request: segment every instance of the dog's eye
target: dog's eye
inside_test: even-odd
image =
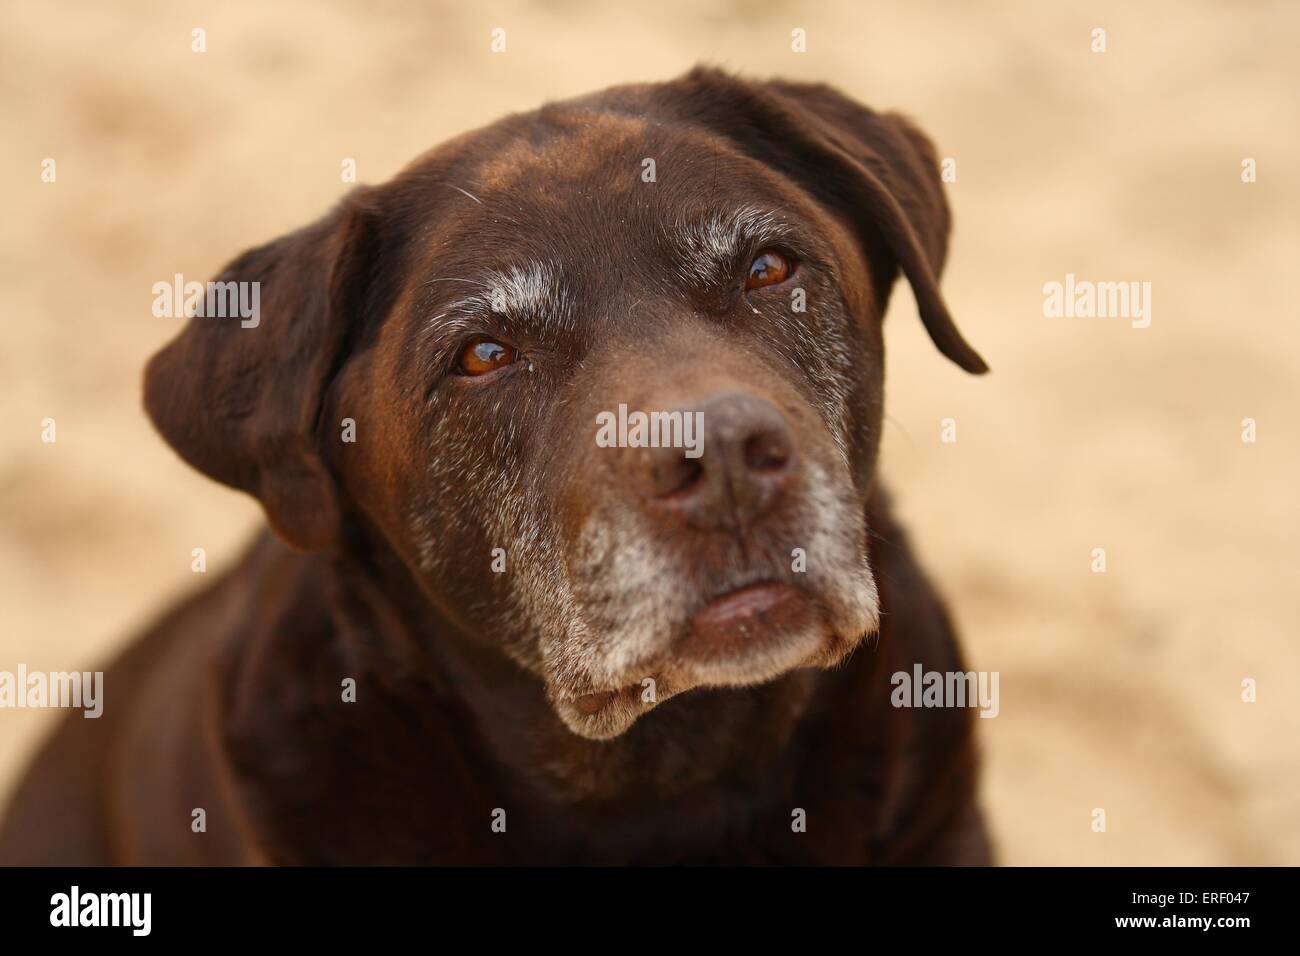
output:
[[[518,350],[512,347],[485,337],[470,340],[462,349],[457,368],[458,373],[469,376],[481,376],[511,364],[518,359]]]
[[[791,271],[791,264],[784,255],[772,250],[767,250],[760,253],[750,264],[745,284],[747,290],[773,285],[784,281],[789,275]]]

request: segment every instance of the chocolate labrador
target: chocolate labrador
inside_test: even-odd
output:
[[[431,151],[383,187],[359,187],[319,222],[235,258],[218,280],[258,291],[259,321],[198,315],[147,365],[144,404],[160,433],[192,467],[260,499],[271,527],[227,575],[171,612],[106,671],[103,717],[65,719],[19,786],[0,836],[3,863],[238,864],[987,863],[990,851],[975,798],[977,765],[971,709],[895,707],[892,674],[963,671],[951,623],[893,520],[874,474],[882,426],[882,319],[897,272],[907,276],[929,335],[943,354],[971,373],[987,369],[956,328],[937,288],[951,224],[931,143],[901,116],[872,112],[823,85],[748,81],[701,67],[672,82],[619,87],[508,118]]]

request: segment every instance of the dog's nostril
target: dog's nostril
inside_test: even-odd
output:
[[[658,490],[659,496],[664,498],[688,492],[699,483],[703,475],[703,468],[698,459],[683,458],[674,459],[665,467],[657,469],[655,484]]]
[[[670,515],[699,530],[715,531],[738,528],[771,512],[784,500],[799,468],[800,451],[787,419],[773,403],[758,396],[737,392],[720,394],[696,405],[692,411],[701,417],[698,444],[691,451],[699,457],[687,457],[687,449],[662,442],[630,453],[622,459],[628,469],[627,477],[647,503],[652,502],[657,515]]]
[[[790,458],[790,447],[781,435],[774,432],[765,432],[748,438],[744,448],[744,462],[751,471],[764,472],[778,471],[785,468]]]

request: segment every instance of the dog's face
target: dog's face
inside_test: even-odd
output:
[[[863,515],[879,440],[883,367],[880,319],[898,267],[911,279],[926,325],[942,350],[969,371],[984,369],[950,321],[935,287],[949,228],[933,156],[926,141],[898,118],[872,114],[824,88],[748,83],[700,69],[674,83],[617,89],[506,120],[428,154],[388,185],[358,191],[324,221],[235,260],[221,279],[261,283],[262,321],[253,329],[228,319],[199,318],[150,364],[146,403],[161,431],[196,467],[260,497],[276,530],[300,548],[344,548],[349,522],[377,530],[461,638],[496,647],[542,678],[551,704],[570,729],[591,739],[617,736],[654,705],[691,688],[755,685],[800,667],[835,665],[876,627],[878,611]]]

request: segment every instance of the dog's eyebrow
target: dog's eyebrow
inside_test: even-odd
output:
[[[514,324],[537,334],[570,326],[573,320],[572,301],[565,289],[559,268],[550,262],[530,260],[522,264],[499,270],[486,270],[473,279],[449,277],[427,280],[430,284],[448,281],[461,281],[477,286],[478,291],[449,304],[430,322],[435,323],[445,318],[462,319],[491,314],[498,315]]]
[[[670,238],[684,253],[681,264],[688,280],[708,282],[716,281],[719,275],[735,268],[737,260],[744,254],[751,252],[756,243],[777,242],[792,238],[792,230],[776,212],[754,206],[743,206],[732,210],[711,212],[701,218],[677,223]]]

